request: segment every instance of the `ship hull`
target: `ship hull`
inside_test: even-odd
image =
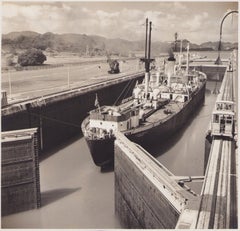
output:
[[[147,127],[138,132],[137,132],[135,128],[134,132],[128,131],[124,133],[130,140],[139,144],[144,147],[151,145],[157,142],[159,144],[165,141],[184,125],[186,123],[187,123],[191,116],[204,102],[205,98],[205,91],[206,83],[205,81],[198,91],[192,96],[191,100],[186,103],[182,109],[177,112],[172,114],[170,117],[163,121],[159,121],[157,125],[151,127]],[[109,139],[99,140],[90,139],[86,138],[94,163],[98,166],[103,167],[109,163],[113,163],[114,159],[114,138]]]
[[[85,138],[87,142],[93,160],[95,164],[96,165],[101,167],[106,166],[112,163],[113,163],[114,159],[114,153],[113,155],[114,149],[114,142],[115,138],[101,139],[102,140],[92,139]]]

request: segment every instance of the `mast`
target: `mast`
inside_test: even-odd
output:
[[[189,44],[188,42],[187,49],[187,59],[186,70],[187,75],[189,71]]]
[[[150,56],[151,54],[151,33],[152,27],[152,23],[150,20],[149,27],[149,36],[148,33],[148,19],[146,19],[146,33],[145,50],[145,81],[145,90],[146,100],[147,98],[149,85],[150,71],[150,65],[151,61],[152,61]],[[148,43],[148,47],[147,45]]]
[[[147,47],[148,33],[148,18],[146,18],[146,32],[145,45],[145,61],[147,58]],[[147,67],[147,62],[145,62],[145,70]]]
[[[98,112],[101,114],[100,106],[97,93],[94,95],[96,95],[95,98],[96,96],[95,100],[94,105],[97,109],[98,107]]]
[[[179,61],[179,69],[181,69],[182,59],[182,39],[180,43],[180,48]]]
[[[150,69],[150,65],[151,59],[150,61],[151,49],[151,34],[152,26],[152,22],[150,21],[149,35],[149,39],[148,43],[149,41],[148,50],[148,71],[147,71],[148,73]]]

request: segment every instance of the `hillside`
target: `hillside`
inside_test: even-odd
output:
[[[2,54],[16,54],[22,51],[32,47],[44,50],[51,53],[60,52],[70,52],[77,53],[81,56],[86,55],[92,56],[101,55],[105,55],[107,51],[108,53],[113,54],[127,56],[131,53],[137,52],[144,51],[144,41],[130,41],[122,39],[109,39],[99,36],[95,35],[75,34],[56,34],[49,32],[42,34],[30,31],[25,31],[21,32],[12,32],[8,34],[3,34],[2,39]],[[206,42],[199,45],[190,42],[190,50],[218,50],[218,42]],[[171,45],[166,42],[152,42],[152,55],[159,55],[159,53],[168,51]],[[222,42],[222,50],[229,50],[237,48],[238,44],[234,43]],[[185,39],[183,42],[183,47],[184,49],[189,41]],[[178,51],[180,46],[178,43]]]

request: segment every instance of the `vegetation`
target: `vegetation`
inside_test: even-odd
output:
[[[17,63],[14,62],[14,55],[10,55],[6,57],[6,65],[9,66],[13,66]]]
[[[38,65],[43,63],[46,59],[43,54],[35,55],[30,52],[22,54],[20,56],[19,53],[30,49],[35,48],[35,51],[39,49],[43,51],[49,56],[54,57],[56,54],[68,52],[77,54],[81,57],[105,56],[107,52],[110,55],[126,57],[135,53],[143,55],[145,44],[144,39],[141,41],[130,41],[122,39],[108,39],[100,36],[80,34],[55,34],[50,32],[42,34],[30,31],[23,31],[21,32],[13,32],[2,35],[2,56],[5,55],[19,55],[19,63],[23,66],[30,65]],[[187,44],[190,43],[190,51],[217,51],[218,49],[219,42],[206,42],[199,45],[191,42],[183,38],[182,43],[183,51],[186,51]],[[160,54],[167,53],[171,45],[168,42],[152,41],[152,56],[157,56]],[[221,50],[232,50],[238,48],[238,43],[222,42]],[[175,38],[177,41],[175,50],[180,51],[180,44],[177,33],[175,33]],[[14,65],[15,59],[9,58],[6,62],[7,66]]]
[[[28,50],[22,53],[18,56],[18,64],[20,64],[22,66],[28,66],[39,65],[43,64],[44,61],[46,61],[46,57],[41,50],[34,48],[30,49],[28,49]]]
[[[127,55],[132,51],[144,51],[144,40],[140,41],[130,41],[122,39],[109,39],[99,36],[94,35],[76,34],[56,34],[48,32],[43,34],[36,33],[36,32],[25,31],[23,32],[13,32],[6,34],[2,36],[2,45],[3,49],[9,50],[10,48],[20,50],[34,48],[44,50],[50,49],[57,52],[74,52],[80,54],[81,56],[85,55],[94,56],[101,55],[105,55],[107,51],[111,53],[119,53]],[[199,45],[190,42],[190,50],[218,50],[218,46],[219,42],[218,41],[214,42],[206,42]],[[152,42],[152,52],[163,52],[168,50],[169,44],[166,42],[161,42]],[[222,42],[222,50],[230,50],[238,47],[238,43],[234,43]],[[175,40],[177,37],[177,48],[180,49],[180,41],[176,32],[175,35]],[[183,50],[189,41],[185,39],[182,40]]]

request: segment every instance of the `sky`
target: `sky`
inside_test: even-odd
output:
[[[130,40],[145,40],[145,20],[147,16],[153,25],[152,36],[152,41],[170,41],[174,40],[174,33],[177,32],[179,39],[187,39],[194,43],[198,44],[209,41],[219,41],[219,36],[220,24],[224,14],[230,10],[238,10],[238,5],[237,1],[233,2],[215,2],[178,1],[172,2],[152,1],[113,1],[109,2],[99,1],[95,2],[87,1],[64,2],[44,1],[39,2],[33,1],[29,1],[25,2],[21,1],[9,1],[3,0],[2,7],[2,33],[5,34],[14,31],[34,31],[40,33],[44,33],[49,32],[61,34],[66,33],[73,33],[102,36],[108,38],[120,38]],[[231,14],[225,20],[223,26],[223,32],[222,41],[238,42],[238,14]]]

